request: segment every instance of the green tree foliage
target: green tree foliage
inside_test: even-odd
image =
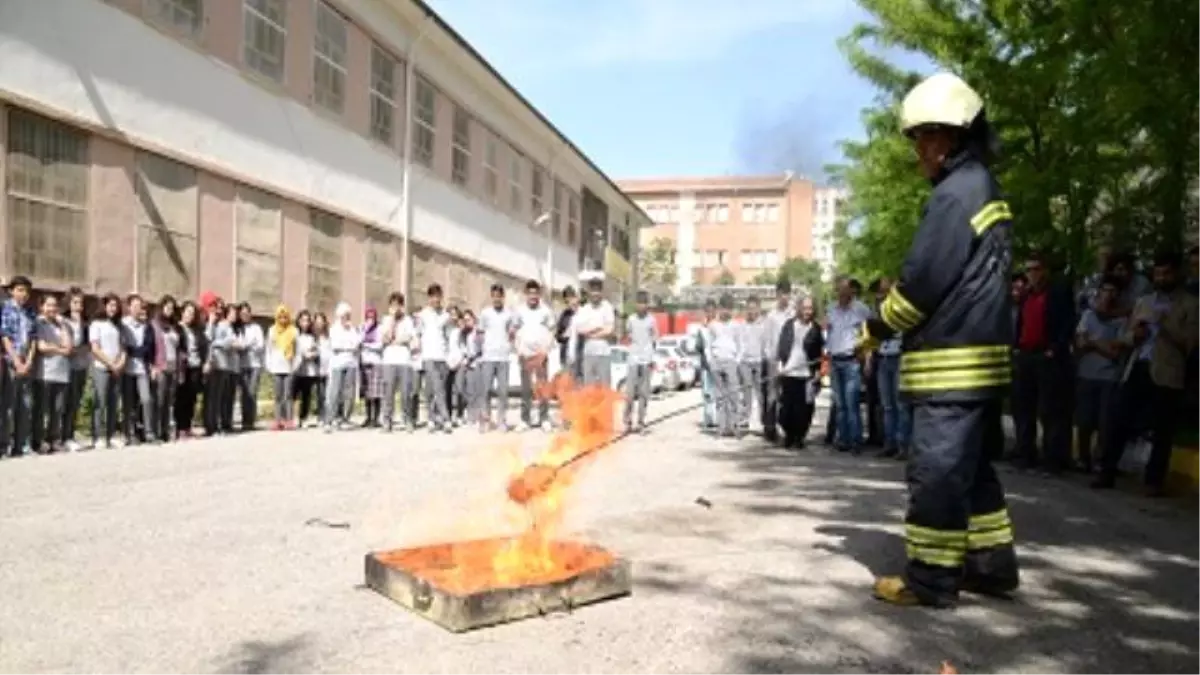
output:
[[[718,286],[730,286],[735,285],[736,279],[732,272],[728,268],[723,268],[713,283]]]
[[[640,252],[640,267],[639,271],[643,287],[652,288],[657,293],[663,293],[674,286],[677,280],[677,272],[675,264],[675,257],[676,253],[673,242],[669,239],[664,237],[659,237],[651,241],[649,245]]]
[[[896,104],[923,75],[908,71],[879,56],[878,48],[921,54],[941,69],[955,72],[979,90],[1002,141],[1002,156],[995,169],[1015,215],[1015,240],[1018,251],[1045,248],[1075,271],[1086,270],[1096,244],[1106,242],[1143,252],[1161,245],[1180,245],[1187,232],[1195,232],[1200,98],[1196,85],[1200,15],[1195,0],[1143,0],[1134,4],[1107,0],[857,0],[872,18],[841,41],[842,48],[856,72],[879,87],[878,105],[863,112],[866,140],[843,143],[846,164],[832,169],[851,191],[846,220],[838,228],[836,245],[841,268],[862,278],[895,273],[914,231],[928,188],[917,175],[914,153],[897,129]]]

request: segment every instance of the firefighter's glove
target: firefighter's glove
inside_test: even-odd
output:
[[[856,341],[855,348],[861,353],[871,353],[877,350],[880,346],[880,340],[873,335],[869,327],[868,322],[864,322],[861,327],[860,333]]]

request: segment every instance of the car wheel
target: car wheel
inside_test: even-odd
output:
[[[626,380],[622,379],[617,382],[615,389],[618,392],[623,392],[625,388],[625,381]]]

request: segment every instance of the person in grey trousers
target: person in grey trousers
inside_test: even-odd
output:
[[[429,422],[431,434],[441,431],[450,434],[453,430],[445,394],[449,370],[447,363],[450,333],[453,327],[450,314],[443,306],[443,292],[440,284],[434,283],[427,288],[428,306],[421,310],[416,319],[420,353],[425,380],[425,388]]]
[[[125,442],[129,444],[154,441],[154,407],[153,382],[158,376],[158,346],[155,332],[149,321],[145,300],[136,294],[131,294],[126,301],[128,312],[122,323],[127,338],[126,345],[127,358],[123,376],[123,418]],[[140,435],[137,421],[138,412],[141,416]]]
[[[575,318],[576,329],[582,342],[582,373],[584,385],[601,385],[607,387],[611,386],[611,346],[610,341],[615,331],[616,317],[614,307],[603,297],[603,282],[597,278],[587,281],[588,302],[580,307]]]
[[[755,399],[757,396],[760,414],[765,407],[763,389],[759,386],[764,374],[764,350],[765,320],[761,315],[760,300],[752,295],[746,302],[746,315],[742,326],[742,351],[739,367],[739,385],[741,389],[741,411],[740,426],[742,430],[748,430]]]
[[[646,291],[638,291],[636,298],[636,312],[626,319],[626,333],[630,339],[629,358],[626,380],[625,405],[623,419],[626,433],[634,432],[632,414],[634,406],[638,407],[636,431],[641,432],[645,429],[648,403],[651,391],[651,367],[658,337],[657,322],[648,312],[649,297]]]
[[[326,390],[324,430],[328,434],[336,428],[345,430],[349,425],[349,417],[354,401],[354,386],[358,370],[361,341],[361,332],[352,324],[350,304],[341,301],[335,308],[334,317],[329,330],[329,337],[331,354],[330,361],[330,369]]]
[[[399,391],[401,415],[400,430],[415,430],[416,419],[415,411],[407,404],[415,388],[414,370],[412,366],[413,348],[416,343],[416,331],[413,317],[405,313],[405,295],[394,291],[389,297],[387,314],[382,321],[381,332],[383,348],[382,357],[383,378],[382,429],[389,434],[394,429],[396,397]]]
[[[173,427],[175,401],[178,388],[180,368],[181,340],[176,301],[171,295],[164,295],[159,302],[159,315],[152,325],[162,350],[158,360],[160,371],[154,383],[156,411],[155,417],[156,427],[153,433],[160,440],[166,442],[174,440],[177,431]]]
[[[708,327],[709,339],[707,343],[708,359],[714,380],[714,393],[718,431],[721,436],[739,435],[738,429],[740,418],[739,366],[743,352],[741,327],[732,321],[733,299],[728,293],[720,299],[717,320],[710,323]]]
[[[482,406],[479,419],[481,432],[490,428],[505,431],[509,430],[507,415],[509,391],[510,363],[513,352],[513,342],[515,338],[516,322],[515,314],[506,307],[505,289],[502,284],[494,283],[490,288],[491,304],[479,312],[478,329],[483,338],[477,377],[478,390],[477,395]],[[498,419],[493,422],[490,393],[494,385],[498,401]]]
[[[117,430],[122,375],[126,364],[124,334],[121,329],[122,311],[120,299],[114,293],[103,297],[103,316],[89,324],[88,336],[93,362],[92,374],[93,386],[92,435],[94,448],[100,448],[102,439],[106,448],[112,448]]]
[[[472,310],[466,308],[461,315],[461,325],[456,334],[456,338],[459,342],[459,351],[461,356],[456,383],[460,390],[466,410],[464,421],[476,422],[482,419],[482,401],[479,395],[481,376],[480,360],[482,352],[482,334],[477,330],[476,317]]]
[[[71,368],[66,407],[64,414],[67,433],[65,444],[66,450],[71,452],[78,451],[82,447],[75,439],[75,429],[78,413],[81,408],[89,370],[92,363],[88,333],[88,322],[85,316],[84,292],[79,287],[73,287],[68,290],[66,315],[64,319],[72,331],[73,345],[70,360]]]
[[[783,328],[792,318],[794,314],[791,304],[791,287],[788,279],[780,279],[776,285],[776,305],[764,318],[763,345],[763,377],[758,388],[762,393],[762,402],[761,417],[764,438],[770,442],[778,442],[779,435],[781,400],[781,384],[778,361],[776,355]]]

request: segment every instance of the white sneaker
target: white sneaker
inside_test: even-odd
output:
[[[113,439],[110,446],[114,449],[121,449],[126,447],[127,445],[123,439]]]
[[[540,427],[542,431],[549,433],[554,431],[554,426],[549,418],[541,421]]]
[[[82,447],[77,441],[71,440],[66,443],[64,447],[66,452],[70,453],[79,452]]]
[[[332,433],[334,429],[332,425],[328,424],[327,424],[323,426],[323,432],[327,434],[331,434]]]

